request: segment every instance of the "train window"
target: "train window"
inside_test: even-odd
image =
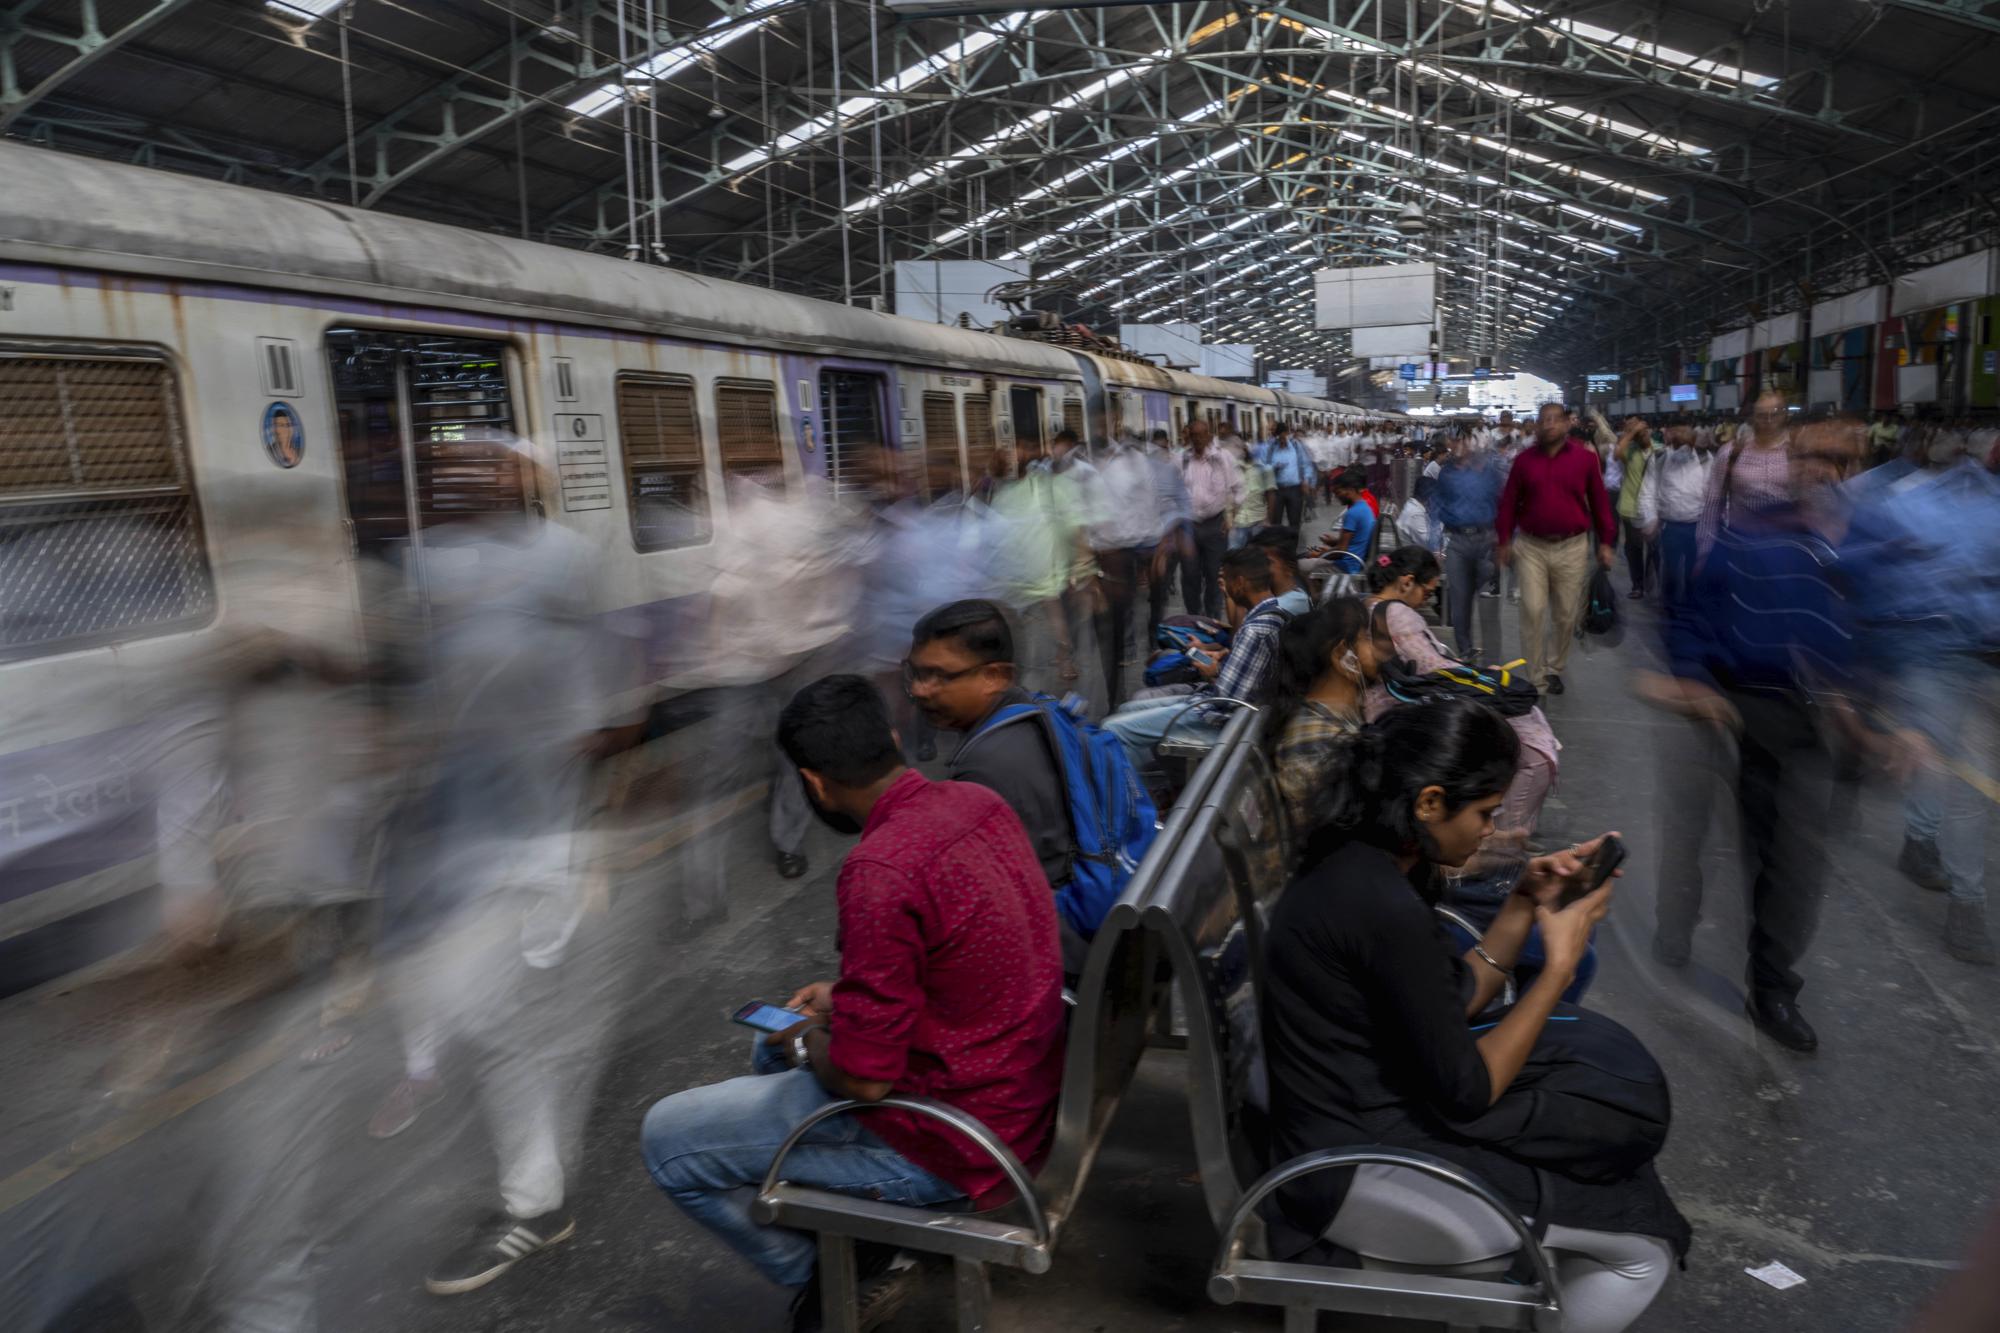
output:
[[[1041,389],[1025,386],[1013,386],[1008,390],[1016,448],[1015,455],[1017,470],[1025,467],[1028,462],[1040,457],[1044,451],[1045,444],[1042,408],[1043,397]]]
[[[647,552],[700,543],[709,538],[710,518],[693,382],[685,379],[626,375],[617,381],[618,424],[635,550]]]
[[[976,486],[990,471],[995,445],[992,398],[990,393],[964,395],[964,406],[967,449],[967,466],[971,485]]]
[[[948,392],[926,392],[922,400],[924,435],[924,494],[931,497],[965,489],[961,468],[956,399]]]
[[[717,383],[716,397],[718,445],[723,473],[757,475],[782,474],[784,463],[778,423],[775,389],[770,383],[722,380]]]
[[[1065,399],[1062,404],[1062,417],[1064,428],[1072,432],[1080,442],[1085,442],[1085,417],[1082,403],[1074,399]]]
[[[204,621],[214,612],[215,600],[192,483],[175,376],[163,359],[145,356],[67,356],[34,349],[0,350],[0,659],[37,656],[118,639],[168,632]]]
[[[825,369],[820,376],[820,401],[829,481],[836,496],[866,489],[871,481],[872,454],[888,443],[881,424],[881,379],[878,375]]]

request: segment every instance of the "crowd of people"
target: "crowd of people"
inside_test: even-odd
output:
[[[321,941],[301,996],[316,1018],[301,1070],[327,1065],[364,1040],[359,993],[385,995],[401,1074],[366,1123],[374,1138],[398,1137],[469,1081],[494,1131],[493,1211],[437,1256],[427,1285],[440,1296],[474,1290],[576,1231],[567,1183],[609,1030],[639,961],[604,852],[630,803],[635,757],[662,746],[689,800],[767,786],[760,838],[779,875],[804,876],[812,821],[854,838],[835,875],[838,975],[796,987],[786,1024],[753,1039],[751,1074],[662,1096],[637,1126],[647,1172],[665,1195],[794,1297],[794,1328],[819,1327],[813,1243],[752,1219],[749,1194],[792,1127],[834,1099],[934,1098],[984,1122],[1033,1172],[1050,1146],[1064,1042],[1063,984],[1079,975],[1108,898],[1174,792],[1164,742],[1203,743],[1235,707],[1271,708],[1267,742],[1298,860],[1268,929],[1269,1009],[1263,1016],[1274,1153],[1384,1142],[1461,1162],[1537,1221],[1561,1266],[1568,1329],[1618,1333],[1656,1297],[1692,1235],[1645,1153],[1530,1142],[1522,1108],[1547,1092],[1550,1018],[1573,1019],[1626,1050],[1632,1035],[1574,1006],[1590,986],[1614,884],[1584,884],[1602,837],[1533,849],[1563,748],[1542,703],[1558,694],[1586,606],[1624,548],[1627,598],[1656,603],[1657,664],[1630,670],[1640,697],[1689,720],[1664,785],[1652,957],[1667,968],[1688,965],[1703,898],[1698,855],[1715,786],[1734,792],[1751,865],[1745,1004],[1758,1029],[1794,1052],[1819,1044],[1798,1003],[1828,870],[1819,830],[1843,791],[1874,770],[1907,783],[1902,872],[1949,897],[1944,946],[1956,960],[1991,964],[1982,864],[2000,730],[2000,491],[1979,432],[1806,419],[1766,394],[1745,423],[1609,421],[1549,403],[1530,425],[1365,425],[1251,441],[1206,421],[1089,450],[1065,430],[1027,458],[1006,447],[976,488],[910,473],[886,453],[873,492],[843,497],[735,478],[704,617],[664,650],[637,625],[589,613],[590,553],[529,515],[466,523],[430,539],[423,607],[370,626],[359,651],[290,584],[255,621],[147,698],[173,725],[155,778],[185,815],[160,833],[175,957],[225,948],[243,903],[279,898]],[[1279,1258],[1352,1253],[1405,1264],[1476,1264],[1512,1251],[1512,1230],[1467,1223],[1391,1172],[1354,1171],[1282,1194],[1269,1220]],[[998,1170],[938,1124],[894,1109],[824,1120],[788,1159],[790,1180],[909,1205],[984,1209],[1007,1198]],[[256,1219],[259,1255],[221,1296],[233,1329],[309,1329],[307,1191],[318,1152],[260,1118],[260,1157],[285,1167],[234,1219]],[[681,932],[727,917],[743,869],[723,837],[692,837],[656,907]],[[265,778],[290,764],[271,704],[334,719],[353,752],[276,790]],[[1072,749],[1103,736],[1091,773],[1143,793],[1121,828],[1084,830]],[[262,857],[218,869],[229,792],[263,793]],[[864,1324],[893,1310],[908,1273],[899,1255],[863,1250]],[[1518,599],[1521,671],[1498,667],[1507,597]],[[1484,928],[1456,937],[1432,913],[1448,894]],[[337,863],[314,857],[329,838],[375,850]],[[1178,678],[1142,685],[1178,646]]]

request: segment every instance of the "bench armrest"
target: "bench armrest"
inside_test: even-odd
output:
[[[1210,1298],[1220,1304],[1232,1304],[1239,1295],[1237,1281],[1244,1231],[1265,1199],[1294,1180],[1325,1171],[1369,1165],[1398,1166],[1418,1171],[1453,1186],[1505,1217],[1519,1239],[1550,1310],[1559,1309],[1559,1289],[1555,1271],[1526,1221],[1486,1183],[1463,1169],[1428,1154],[1375,1148],[1321,1150],[1303,1154],[1269,1171],[1246,1191],[1226,1225],[1208,1286]]]
[[[885,1108],[894,1108],[939,1122],[971,1141],[1001,1169],[1027,1209],[1036,1245],[1046,1250],[1052,1240],[1052,1228],[1028,1172],[1010,1148],[979,1120],[949,1105],[933,1100],[892,1095],[874,1103],[853,1099],[835,1101],[821,1107],[796,1125],[779,1147],[758,1192],[760,1199],[770,1195],[780,1181],[784,1161],[810,1130],[834,1116]]]

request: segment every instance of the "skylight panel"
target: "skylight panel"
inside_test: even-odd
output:
[[[288,17],[301,18],[309,22],[315,22],[338,9],[347,0],[266,0],[265,7]]]
[[[740,15],[720,17],[693,37],[664,50],[633,67],[621,80],[613,80],[597,87],[569,102],[565,109],[577,115],[595,118],[626,102],[631,95],[628,85],[668,81],[705,55],[720,51],[773,21],[770,16],[749,24],[742,21],[743,17],[773,8],[787,0],[752,0]],[[327,0],[266,0],[269,5],[280,8],[294,8],[308,4],[331,8]]]

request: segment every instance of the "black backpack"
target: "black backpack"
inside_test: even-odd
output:
[[[1607,646],[1615,646],[1622,637],[1622,618],[1616,592],[1608,572],[1599,566],[1592,577],[1580,627],[1582,632],[1609,639]]]
[[[1664,1146],[1672,1119],[1671,1096],[1665,1073],[1642,1043],[1625,1028],[1602,1014],[1561,1003],[1545,1026],[1523,1068],[1497,1104],[1473,1122],[1456,1127],[1469,1137],[1539,1169],[1585,1181],[1623,1180],[1654,1159]]]

